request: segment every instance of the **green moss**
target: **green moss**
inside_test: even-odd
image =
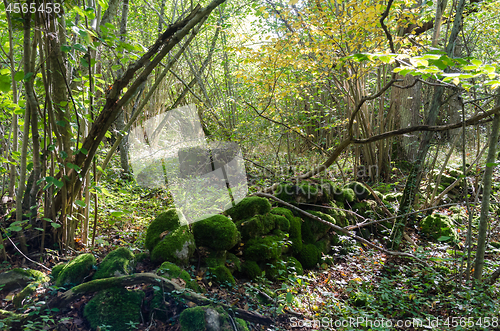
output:
[[[134,266],[135,264],[134,255],[130,249],[123,247],[119,247],[113,251],[108,254],[103,260],[99,266],[97,271],[92,279],[108,278],[108,277],[128,275],[133,272]]]
[[[290,210],[286,208],[280,207],[276,207],[278,208],[274,208],[269,212],[275,215],[278,215],[286,217],[290,222],[294,217],[293,212]]]
[[[403,193],[399,192],[395,192],[397,193],[389,193],[385,195],[383,200],[385,200],[389,202],[396,202],[400,200],[403,195]]]
[[[186,265],[194,253],[195,249],[194,237],[187,226],[182,226],[166,235],[154,248],[151,254],[151,260],[156,263],[160,263],[166,261],[174,262],[175,264]]]
[[[78,256],[71,261],[67,263],[61,271],[60,271],[56,280],[56,286],[75,285],[82,283],[85,278],[89,275],[96,263],[95,257],[91,253],[86,253]]]
[[[295,272],[299,275],[303,275],[303,269],[302,264],[294,257],[290,256],[285,259],[285,260],[287,268],[293,272]]]
[[[205,314],[205,310],[201,307],[195,307],[189,308],[184,310],[180,315],[179,320],[181,328],[181,331],[202,331],[206,329]]]
[[[211,277],[210,278],[220,284],[227,284],[234,285],[237,283],[236,282],[230,271],[227,267],[223,266],[218,266],[215,268],[210,268]]]
[[[305,218],[301,228],[302,232],[302,237],[305,243],[312,243],[317,241],[325,235],[331,228],[331,227],[323,223],[311,218]],[[306,211],[309,213],[320,218],[329,222],[329,223],[336,224],[335,219],[331,216],[321,212],[317,211]]]
[[[230,215],[233,221],[247,219],[259,214],[262,215],[268,213],[271,209],[271,205],[267,199],[259,197],[253,196],[242,199],[236,206],[235,206],[226,211],[227,214]]]
[[[144,292],[140,291],[130,291],[124,288],[119,287],[106,290],[100,292],[85,305],[84,312],[84,316],[89,322],[93,330],[103,325],[109,325],[112,330],[131,330],[136,329],[131,327],[128,323],[132,322],[137,324],[141,322],[141,304],[144,297]]]
[[[241,233],[241,236],[244,241],[260,236],[270,233],[276,226],[276,215],[270,214],[266,214],[264,215],[256,215],[249,219],[242,221],[237,221],[237,225],[238,229]]]
[[[197,246],[203,246],[219,250],[229,250],[237,243],[238,235],[236,225],[228,218],[222,215],[215,215],[206,219],[196,222],[192,224],[192,229],[195,240]]]
[[[290,222],[286,217],[278,215],[274,215],[276,228],[285,232],[288,232],[290,228]]]
[[[205,263],[206,266],[210,268],[214,268],[218,266],[222,266],[225,265],[226,259],[227,251],[210,250],[208,256],[204,259]]]
[[[252,280],[257,278],[257,277],[262,275],[262,271],[257,262],[250,260],[246,260],[246,261],[242,263],[242,272],[246,275]]]
[[[369,190],[362,184],[358,182],[354,181],[347,184],[346,184],[344,188],[348,188],[352,189],[354,193],[356,198],[359,200],[363,200],[367,198],[371,194]]]
[[[30,296],[39,286],[50,281],[50,278],[46,275],[38,270],[28,269],[24,270],[20,269],[24,271],[22,273],[32,278],[34,281],[27,285],[22,291],[15,295],[13,299],[13,303],[15,307],[21,307],[22,303],[25,298]]]
[[[180,278],[186,283],[185,287],[199,293],[203,292],[201,288],[197,282],[191,278],[188,272],[182,269],[178,266],[173,263],[167,261],[163,262],[156,272],[156,274],[162,277],[169,279]]]
[[[319,249],[313,244],[308,244],[303,246],[303,248],[299,254],[298,254],[297,258],[302,265],[304,269],[310,269],[316,266],[316,264],[320,261],[321,255],[321,253]]]
[[[429,235],[435,239],[442,241],[446,241],[457,242],[459,238],[454,226],[451,220],[448,216],[441,214],[434,214],[426,217],[420,222],[420,226],[423,232]]]
[[[153,220],[147,230],[145,241],[145,245],[148,250],[152,251],[155,247],[161,240],[164,235],[175,230],[180,226],[180,221],[176,209],[170,209],[165,212],[157,216],[155,220]]]
[[[51,275],[53,279],[57,279],[57,278],[60,273],[64,268],[66,264],[61,262],[54,266],[51,271]]]
[[[282,247],[281,247],[283,243],[282,238],[275,236],[266,236],[252,239],[247,242],[246,247],[244,254],[245,258],[256,261],[275,260],[279,258],[282,252]]]
[[[276,281],[286,275],[287,269],[286,263],[283,260],[279,259],[271,262],[266,265],[266,276],[269,280],[274,281]]]
[[[330,238],[326,237],[322,239],[314,243],[314,244],[319,250],[321,252],[325,254],[328,254],[331,250],[331,245]]]
[[[237,272],[241,271],[241,261],[236,255],[231,253],[227,253],[226,261],[226,265],[227,265],[231,272],[237,271]]]
[[[150,255],[148,252],[140,252],[142,253],[135,254],[135,261],[138,263],[142,262],[148,259]]]
[[[250,331],[247,324],[245,320],[238,318],[236,318],[235,321],[238,326],[238,330],[241,331]]]
[[[286,202],[295,202],[295,198],[298,193],[298,187],[294,185],[290,184],[280,184],[275,191],[274,194],[276,197]]]
[[[302,233],[301,229],[302,225],[302,219],[298,217],[293,217],[289,220],[290,222],[289,235],[289,239],[292,243],[292,248],[291,246],[292,254],[297,254],[302,248]]]

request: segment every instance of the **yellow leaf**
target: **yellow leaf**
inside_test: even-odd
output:
[[[290,0],[289,3],[289,5],[296,5],[298,2],[298,0]]]

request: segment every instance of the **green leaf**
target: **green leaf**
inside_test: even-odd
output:
[[[26,82],[30,81],[30,80],[33,75],[33,73],[31,72],[29,72],[25,74],[24,79],[23,77],[24,82]]]
[[[18,71],[14,76],[15,81],[21,81],[24,77],[24,71]]]
[[[57,223],[53,222],[51,222],[52,227],[56,229],[61,227],[61,225]]]
[[[63,52],[67,52],[71,51],[72,47],[68,45],[65,45],[61,46],[61,51]]]
[[[113,211],[112,213],[111,211],[111,216],[116,217],[121,217],[124,213],[121,211]]]
[[[87,52],[87,48],[82,45],[77,43],[78,44],[73,45],[73,49],[75,49],[85,53]]]
[[[8,230],[18,232],[22,230],[22,227],[15,225],[11,225],[8,229]]]
[[[442,236],[437,239],[439,241],[446,241],[450,239],[452,237],[446,236]]]
[[[113,71],[114,69],[115,71],[120,69],[123,67],[120,65],[114,65],[111,67]]]
[[[61,107],[66,107],[68,103],[69,102],[63,101],[61,101],[60,104]]]
[[[78,200],[75,200],[75,204],[78,205],[78,206],[83,208],[87,206],[86,205],[84,201],[80,200],[76,199]]]
[[[286,296],[286,300],[289,304],[290,303],[293,301],[293,294],[290,292],[288,292]]]
[[[486,167],[494,167],[498,165],[498,163],[488,163],[487,162]]]

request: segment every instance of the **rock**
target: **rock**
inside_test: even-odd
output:
[[[241,234],[242,239],[246,241],[256,237],[268,234],[276,227],[276,215],[270,214],[263,215],[256,215],[248,219],[241,221],[237,221],[237,227]]]
[[[83,282],[90,274],[96,264],[96,260],[94,256],[90,253],[86,253],[78,256],[66,264],[65,264],[63,268],[59,273],[55,282],[56,286],[77,285]]]
[[[420,225],[422,232],[429,235],[435,239],[440,241],[444,241],[457,242],[459,238],[456,230],[451,220],[448,216],[441,214],[434,214],[428,216],[421,220]]]
[[[313,243],[317,241],[326,235],[329,231],[332,228],[326,224],[325,224],[314,219],[305,218],[303,223],[301,227],[302,237],[305,243]],[[335,219],[331,216],[321,212],[317,211],[310,211],[306,211],[311,214],[329,222],[329,223],[336,224]]]
[[[246,244],[244,255],[245,259],[257,261],[274,260],[278,259],[281,255],[282,251],[283,239],[277,236],[271,235],[273,236],[267,236],[250,239]]]
[[[156,263],[160,263],[165,261],[169,261],[179,265],[184,265],[188,264],[189,260],[193,255],[195,250],[195,244],[194,237],[187,226],[182,226],[167,234],[154,248],[151,254],[151,260]]]
[[[152,252],[155,246],[169,233],[175,230],[180,227],[181,223],[178,216],[176,209],[170,209],[165,212],[157,216],[155,220],[153,220],[147,230],[145,241],[145,245],[148,250]]]
[[[8,271],[4,273],[0,274],[0,288],[1,292],[9,292],[19,288],[23,288],[23,290],[14,296],[13,301],[14,306],[18,308],[22,305],[22,302],[25,298],[33,293],[39,285],[50,282],[50,278],[43,273],[37,270],[16,268],[15,269]]]
[[[180,315],[179,320],[181,328],[181,331],[233,331],[234,329],[231,321],[227,313],[221,307],[203,306],[201,306],[185,309]],[[248,327],[245,321],[236,317],[234,320],[237,330],[244,331],[249,331]]]
[[[53,279],[57,279],[57,278],[60,273],[64,268],[66,264],[61,262],[60,262],[53,267],[51,271],[51,275]]]
[[[288,269],[295,272],[299,275],[303,275],[303,269],[302,264],[294,257],[290,256],[285,258],[286,265]]]
[[[209,278],[219,284],[227,285],[231,285],[232,286],[236,284],[236,282],[230,271],[227,267],[221,265],[214,268],[209,268],[210,275]]]
[[[121,288],[113,288],[106,290],[100,292],[85,305],[83,316],[88,320],[91,327],[94,330],[103,325],[108,325],[111,330],[136,330],[135,326],[141,322],[141,304],[144,297],[144,292],[140,291],[131,291]]]
[[[222,215],[215,215],[192,224],[192,229],[196,245],[199,246],[203,246],[218,250],[228,250],[235,246],[239,238],[238,231],[233,221]]]
[[[119,247],[113,251],[108,254],[102,261],[99,266],[97,271],[94,275],[93,279],[98,279],[105,278],[122,276],[131,274],[134,270],[135,260],[134,255],[130,249],[123,247]]]
[[[227,210],[226,213],[231,216],[233,221],[241,220],[250,218],[256,215],[262,215],[268,213],[271,209],[271,205],[267,199],[265,198],[253,196],[242,199],[237,205]]]
[[[156,274],[160,276],[171,280],[174,279],[180,279],[185,283],[185,287],[199,293],[204,292],[196,281],[192,279],[188,272],[182,269],[178,266],[172,263],[167,261],[168,262],[164,262],[156,272]]]
[[[248,278],[253,280],[262,275],[262,271],[257,262],[250,260],[246,260],[246,261],[242,263],[242,268],[241,266],[242,271]]]
[[[321,253],[319,249],[313,244],[306,244],[300,252],[297,257],[298,261],[300,262],[304,269],[310,269],[316,266],[316,264],[320,261],[321,257]]]
[[[357,199],[361,201],[362,200],[366,199],[371,194],[369,190],[362,184],[358,182],[354,181],[347,184],[346,184],[344,188],[348,188],[352,189]]]

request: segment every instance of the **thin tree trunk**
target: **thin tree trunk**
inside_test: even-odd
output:
[[[485,171],[483,179],[483,193],[478,233],[478,241],[476,253],[476,257],[474,271],[474,279],[481,281],[484,264],[484,258],[486,242],[486,235],[488,227],[488,223],[490,200],[492,185],[492,177],[496,159],[496,148],[498,143],[500,123],[500,114],[495,114],[492,125],[488,152]],[[500,105],[500,97],[497,97],[497,105]]]
[[[425,132],[421,141],[417,155],[407,180],[400,206],[398,213],[400,215],[408,214],[411,210],[414,202],[415,196],[421,182],[423,167],[430,145],[430,141],[433,135],[433,132]],[[460,0],[457,6],[454,24],[450,35],[448,44],[446,48],[446,52],[450,57],[454,52],[454,47],[457,37],[462,25],[463,16],[463,12],[466,0]],[[435,87],[426,125],[435,125],[441,104],[441,99],[444,92],[444,87],[439,86]],[[391,235],[391,240],[393,249],[397,249],[402,240],[403,233],[407,223],[408,217],[404,216],[397,220],[394,224]]]

